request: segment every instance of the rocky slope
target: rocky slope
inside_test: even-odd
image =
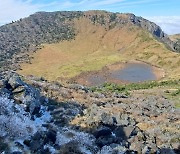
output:
[[[39,78],[32,76],[21,76],[12,71],[4,71],[7,69],[19,69],[18,63],[23,61],[31,63],[29,53],[37,50],[42,43],[51,43],[60,41],[65,42],[65,49],[68,43],[76,43],[80,37],[97,31],[101,33],[99,41],[90,38],[94,41],[92,52],[96,47],[95,42],[100,42],[97,46],[106,44],[108,51],[113,52],[115,48],[121,55],[124,48],[119,48],[118,43],[128,46],[131,41],[131,52],[126,55],[131,56],[138,53],[132,49],[137,45],[137,52],[139,48],[138,43],[146,42],[153,37],[153,44],[143,44],[142,48],[146,48],[148,52],[143,52],[146,56],[155,61],[161,60],[160,56],[153,54],[149,55],[149,51],[156,50],[158,45],[164,48],[157,40],[166,43],[173,50],[177,49],[174,45],[158,26],[140,17],[137,17],[132,14],[125,14],[113,13],[102,11],[89,11],[87,12],[56,12],[52,13],[40,12],[29,17],[7,25],[0,27],[0,66],[3,71],[0,73],[0,153],[11,154],[37,153],[38,154],[88,154],[141,153],[145,154],[150,153],[180,153],[180,130],[179,126],[180,122],[180,111],[176,103],[173,99],[166,97],[165,93],[171,93],[177,97],[179,96],[180,92],[179,88],[180,80],[173,82],[174,87],[165,82],[169,87],[164,89],[157,84],[158,89],[150,89],[139,91],[135,90],[131,92],[122,93],[122,90],[126,88],[109,85],[108,88],[116,87],[114,91],[104,91],[101,86],[95,91],[91,88],[76,84],[68,84],[62,85],[58,82],[51,82],[44,79],[43,77]],[[161,53],[166,55],[166,62],[172,62],[171,65],[175,74],[179,72],[174,66],[178,67],[179,62],[178,53],[171,54],[167,49]],[[56,64],[59,60],[54,47],[54,60],[49,62]],[[104,55],[109,53],[97,51],[92,56],[93,58],[100,54]],[[139,30],[147,34],[137,37]],[[100,63],[95,63],[95,67],[100,66],[103,61],[100,58]],[[124,37],[128,36],[134,34],[123,43]],[[106,61],[115,57],[118,58],[116,54],[108,59],[103,57]],[[63,55],[64,62],[69,58]],[[85,56],[90,55],[86,52],[82,54]],[[111,35],[113,41],[109,41]],[[76,56],[72,56],[77,62]],[[163,64],[161,65],[170,65],[169,63]],[[153,84],[148,84],[151,88]],[[79,22],[85,22],[80,25]],[[82,62],[79,67],[82,68]],[[159,44],[155,44],[156,40]],[[87,48],[87,45],[82,51]],[[104,45],[102,49],[106,48]]]
[[[178,41],[180,38],[180,34],[175,34],[173,35],[169,35],[169,38],[173,41]]]
[[[27,51],[34,51],[36,50],[38,45],[42,43],[50,43],[64,40],[68,40],[74,38],[75,33],[73,27],[72,22],[70,22],[73,18],[77,18],[83,13],[75,12],[60,12],[50,13],[40,12],[42,13],[37,13],[29,17],[24,19],[20,19],[19,21],[5,25],[1,27],[0,28],[0,61],[6,60],[10,63],[12,62],[14,55],[18,61],[18,59],[17,54],[21,53],[21,61],[24,56],[24,59],[28,60],[27,57]],[[12,60],[7,60],[10,59]]]
[[[7,63],[12,63],[16,64],[18,60],[19,61],[29,61],[27,53],[30,51],[35,51],[41,43],[49,43],[61,41],[66,40],[71,40],[77,36],[78,32],[74,26],[74,21],[80,19],[78,18],[84,17],[92,22],[92,23],[97,24],[104,26],[109,30],[121,26],[119,27],[127,26],[131,25],[140,27],[154,35],[159,41],[161,41],[174,51],[179,52],[177,44],[170,41],[167,35],[162,31],[160,27],[153,23],[140,17],[136,17],[135,15],[131,14],[127,14],[113,13],[102,11],[90,11],[86,12],[54,12],[50,13],[46,12],[40,12],[32,15],[28,17],[1,27],[0,28],[0,58],[1,66],[6,64],[3,61]]]
[[[172,41],[174,41],[177,45],[176,44],[177,47],[180,46],[180,34],[174,34],[176,35],[171,35],[169,36]]]
[[[144,98],[127,96],[119,93],[101,93],[93,92],[86,87],[78,85],[69,85],[63,86],[58,83],[51,83],[46,81],[42,78],[29,77],[24,79],[28,84],[23,81],[19,75],[11,72],[0,80],[0,153],[46,153],[53,154],[58,153],[67,154],[71,153],[76,154],[80,153],[85,154],[96,153],[101,154],[106,153],[110,154],[117,153],[179,153],[179,140],[180,136],[179,131],[179,110],[174,107],[173,103],[162,96],[144,96]]]

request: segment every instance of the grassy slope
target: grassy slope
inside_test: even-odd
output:
[[[50,80],[59,80],[62,78],[70,78],[80,74],[83,71],[90,71],[99,70],[106,65],[112,64],[116,62],[123,61],[127,61],[136,59],[144,61],[163,68],[167,72],[168,77],[175,78],[180,78],[180,55],[172,52],[166,49],[163,44],[157,41],[148,33],[143,31],[137,27],[130,26],[115,28],[107,31],[105,27],[98,25],[93,25],[88,19],[82,18],[75,21],[75,26],[78,32],[76,39],[70,42],[66,41],[54,44],[46,45],[40,50],[36,53],[32,55],[35,58],[32,60],[32,64],[22,64],[22,71],[18,72],[25,75],[30,75],[43,76]]]

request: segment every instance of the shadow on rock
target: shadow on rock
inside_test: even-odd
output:
[[[152,153],[163,154],[180,153],[180,146],[172,146],[177,148],[171,148],[171,145],[166,144],[158,147],[156,136],[149,134],[139,128],[135,119],[128,113],[121,110],[116,111],[116,108],[127,108],[127,105],[122,103],[112,105],[111,102],[94,103],[88,106],[80,105],[79,101],[74,101],[70,100],[66,101],[58,101],[58,99],[50,98],[47,97],[48,93],[45,93],[42,89],[23,82],[17,74],[12,74],[4,80],[0,82],[0,127],[0,152],[7,152],[11,151],[11,153],[26,153],[27,149],[32,153],[49,154],[53,153],[74,154],[80,153],[87,154],[96,154],[140,153],[145,154]],[[55,91],[59,89],[59,85],[55,84],[49,84],[50,91],[54,90]],[[4,139],[10,138],[13,143],[9,144]],[[39,81],[39,87],[42,83],[47,88],[47,83]],[[11,150],[13,148],[19,150],[17,151]],[[112,112],[114,110],[117,112]]]
[[[58,102],[55,100],[49,98],[48,109],[51,113],[51,114],[53,117],[51,122],[52,122],[56,125],[61,127],[68,126],[69,126],[70,121],[76,117],[77,115],[81,115],[83,114],[83,110],[85,107],[81,105],[78,104],[78,103],[70,101],[68,102]]]
[[[150,153],[177,153],[179,152],[178,148],[176,149],[167,148],[163,148],[163,144],[160,148],[157,144],[156,138],[148,134],[137,126],[137,122],[125,113],[123,114],[125,115],[117,116],[110,114],[105,110],[99,106],[95,105],[93,105],[89,108],[85,109],[81,117],[79,116],[74,118],[72,123],[71,121],[72,126],[76,127],[76,129],[78,125],[81,131],[87,132],[95,137],[95,143],[98,148],[101,149],[99,153],[124,153],[141,153],[145,154]],[[171,146],[170,144],[169,147]]]

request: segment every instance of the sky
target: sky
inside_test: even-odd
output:
[[[0,25],[6,24],[12,21],[15,21],[21,18],[27,17],[29,15],[39,11],[50,11],[48,12],[57,11],[72,11],[101,10],[105,10],[113,12],[128,13],[133,13],[138,16],[141,16],[156,23],[168,34],[173,34],[180,33],[180,0],[0,0]]]

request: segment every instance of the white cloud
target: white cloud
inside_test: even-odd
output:
[[[0,23],[3,23],[4,24],[9,22],[13,20],[16,20],[29,15],[34,12],[38,10],[38,5],[32,5],[29,0],[25,1],[19,0],[0,0]]]
[[[125,0],[101,0],[103,1],[98,1],[93,4],[96,6],[109,5],[122,2],[127,1]]]
[[[150,3],[152,6],[152,4],[156,4],[158,2],[162,0],[142,0],[132,1],[128,1],[124,0],[126,1],[122,1],[122,3],[119,3],[115,5],[121,8],[122,7],[128,7],[137,6],[137,5]]]
[[[102,6],[105,5],[118,3],[122,1],[127,1],[125,0],[99,0],[101,1],[95,0],[82,0],[78,2],[74,2],[70,0],[66,0],[62,1],[58,0],[52,0],[51,2],[47,3],[43,3],[43,1],[27,0],[0,0],[0,25],[8,23],[12,21],[18,20],[18,19],[29,16],[29,15],[38,11],[42,11],[42,10],[46,11],[65,10],[71,10],[76,9],[81,10],[94,9],[92,8],[97,9],[98,6]]]
[[[165,33],[170,34],[175,34],[180,33],[180,16],[156,16],[152,17],[144,17],[153,22],[154,22],[162,28]]]
[[[74,10],[76,9],[81,10],[91,10],[103,8],[105,6],[111,5],[113,4],[117,4],[128,0],[82,0],[78,2],[73,2],[72,0],[68,1],[70,0],[66,0],[62,2],[58,1],[56,1],[56,6],[55,4],[53,8],[50,9],[55,10],[63,10],[61,9]]]

